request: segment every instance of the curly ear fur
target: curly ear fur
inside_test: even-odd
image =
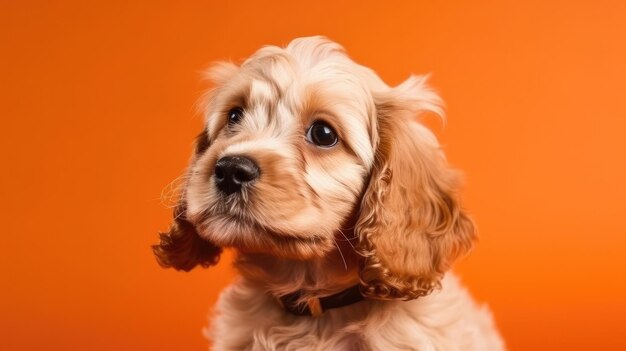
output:
[[[186,207],[183,198],[174,211],[174,218],[172,223],[168,232],[159,234],[160,239],[160,243],[152,246],[153,251],[159,264],[165,268],[173,267],[177,270],[189,271],[199,264],[203,267],[208,267],[217,264],[222,250],[221,248],[208,241],[201,238],[198,233],[194,225],[186,219]],[[209,141],[205,130],[196,138],[196,155],[203,153],[209,147]]]
[[[366,190],[362,199],[359,217],[355,228],[359,241],[357,249],[363,257],[360,275],[363,295],[377,299],[414,299],[428,294],[439,285],[439,281],[455,259],[469,251],[475,238],[474,226],[470,218],[463,212],[457,198],[458,174],[449,168],[434,135],[426,128],[413,120],[416,113],[422,111],[441,112],[438,96],[424,86],[424,79],[412,78],[400,86],[375,96],[378,115],[378,144],[375,161]]]
[[[177,270],[189,271],[199,264],[204,268],[217,264],[222,250],[221,248],[201,238],[198,234],[194,225],[185,219],[185,211],[184,206],[180,205],[174,212],[174,220],[168,232],[159,234],[160,240],[160,244],[151,246],[159,264],[165,268],[173,267]]]

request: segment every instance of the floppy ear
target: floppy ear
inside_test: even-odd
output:
[[[417,113],[424,111],[441,113],[439,99],[436,94],[425,87],[425,80],[413,77],[399,86],[375,95],[378,118],[378,143],[374,164],[361,204],[360,213],[355,228],[359,241],[357,249],[363,257],[360,275],[363,295],[377,299],[414,299],[428,294],[438,286],[443,275],[457,257],[466,253],[471,249],[475,234],[474,226],[471,220],[462,210],[457,197],[458,175],[449,167],[434,135],[426,128],[414,120]]]
[[[194,225],[186,219],[186,206],[183,198],[181,198],[179,204],[174,210],[173,221],[168,232],[159,234],[160,239],[160,243],[152,246],[153,251],[159,264],[165,268],[173,267],[177,270],[189,271],[199,264],[203,267],[208,267],[217,264],[222,250],[221,248],[206,240],[200,237]],[[206,132],[202,132],[196,140],[196,156],[200,153],[204,152],[209,146],[209,141]]]

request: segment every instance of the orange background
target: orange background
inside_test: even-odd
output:
[[[199,72],[214,60],[244,58],[264,44],[283,44],[298,36],[323,34],[343,44],[354,59],[375,69],[386,80],[394,85],[412,73],[433,73],[432,82],[447,102],[449,122],[445,128],[431,121],[452,163],[466,172],[465,203],[477,221],[482,236],[477,250],[456,268],[478,299],[489,303],[511,350],[625,350],[626,301],[626,135],[626,2],[470,1],[392,1],[332,3],[285,1],[274,4],[196,1],[164,2],[14,1],[0,0],[0,87],[2,171],[0,175],[2,230],[1,249],[0,350],[203,350],[206,344],[200,335],[208,310],[233,275],[227,254],[218,268],[185,274],[158,268],[149,247],[170,221],[170,210],[159,201],[161,190],[185,170],[193,139],[203,124],[192,108],[203,89]]]

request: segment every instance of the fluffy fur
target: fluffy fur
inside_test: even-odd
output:
[[[440,98],[425,85],[425,77],[412,77],[397,87],[389,87],[374,72],[352,61],[339,45],[321,37],[295,39],[286,48],[264,47],[239,66],[227,62],[216,65],[208,74],[217,87],[206,97],[206,129],[200,134],[173,225],[154,248],[159,264],[184,270],[217,264],[222,247],[235,247],[237,254],[235,264],[242,276],[222,293],[211,328],[206,332],[216,350],[431,350],[496,351],[505,349],[486,308],[477,306],[449,270],[454,260],[470,251],[475,237],[474,225],[458,203],[458,174],[449,167],[434,135],[415,118],[422,113],[442,114]],[[365,301],[328,311],[319,317],[300,317],[289,314],[278,304],[278,297],[302,290],[301,302],[333,294],[359,283]],[[261,177],[237,193],[226,196],[213,184],[216,160],[226,156],[243,156],[253,159],[261,170]],[[340,140],[333,148],[320,148],[304,138],[310,125],[319,119],[331,125]],[[234,106],[244,110],[241,122],[229,125],[227,115]]]

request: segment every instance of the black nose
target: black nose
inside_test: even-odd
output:
[[[240,156],[227,156],[218,160],[215,167],[215,181],[219,190],[228,195],[240,191],[243,185],[252,182],[259,177],[260,172],[258,167],[255,162],[248,158]]]

